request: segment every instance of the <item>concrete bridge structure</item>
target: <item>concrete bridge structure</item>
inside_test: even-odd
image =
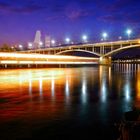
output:
[[[79,45],[69,45],[56,47],[41,49],[34,50],[22,51],[22,53],[36,53],[43,54],[60,55],[67,55],[68,53],[77,52],[82,52],[91,54],[95,57],[99,58],[99,64],[111,64],[111,56],[116,53],[132,48],[140,47],[140,39],[136,39],[132,40],[124,40],[109,42],[105,42],[89,44],[88,43]]]

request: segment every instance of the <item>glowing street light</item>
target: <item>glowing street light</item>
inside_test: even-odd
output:
[[[23,47],[23,45],[20,44],[19,47],[21,50]]]
[[[108,35],[105,31],[104,33],[103,31],[102,36],[105,41],[106,39],[108,36]]]
[[[56,41],[55,40],[51,40],[51,44],[54,45],[55,45]]]
[[[129,40],[131,33],[132,35],[132,30],[131,29],[127,29],[126,34],[127,32],[128,38]]]
[[[42,46],[43,44],[43,42],[39,42],[39,45]]]
[[[33,44],[29,42],[28,45],[29,48],[32,48]]]
[[[119,36],[118,39],[121,40],[122,38],[122,36]]]
[[[65,40],[67,44],[68,43],[70,42],[70,38],[66,38]]]
[[[89,38],[85,35],[83,35],[82,38],[84,42],[87,42],[87,38]]]

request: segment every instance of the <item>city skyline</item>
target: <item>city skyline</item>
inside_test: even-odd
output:
[[[102,32],[107,32],[110,40],[117,40],[119,36],[122,36],[122,40],[127,38],[126,31],[129,28],[133,30],[132,37],[136,37],[136,38],[140,37],[140,26],[139,22],[140,20],[139,15],[140,1],[136,0],[135,3],[131,0],[112,0],[114,1],[108,0],[101,1],[93,0],[95,1],[89,0],[78,0],[74,1],[74,0],[70,1],[64,0],[60,1],[52,0],[41,0],[43,1],[35,0],[25,1],[17,0],[13,2],[9,0],[0,0],[0,20],[1,18],[0,27],[0,44],[5,43],[14,44],[32,42],[36,31],[40,30],[44,39],[46,34],[47,35],[56,40],[64,43],[65,38],[70,38],[74,41],[80,41],[83,35],[87,35],[89,40],[100,41]]]

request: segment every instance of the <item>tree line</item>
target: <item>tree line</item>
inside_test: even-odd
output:
[[[18,50],[16,47],[12,46],[9,45],[5,43],[6,44],[1,45],[0,48],[0,52],[13,52]]]

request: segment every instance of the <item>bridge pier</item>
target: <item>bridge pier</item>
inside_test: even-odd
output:
[[[111,57],[100,57],[99,62],[100,65],[111,65]]]
[[[32,65],[28,64],[28,68],[32,67],[30,66]]]
[[[7,68],[7,64],[6,65],[5,63],[4,68]]]

